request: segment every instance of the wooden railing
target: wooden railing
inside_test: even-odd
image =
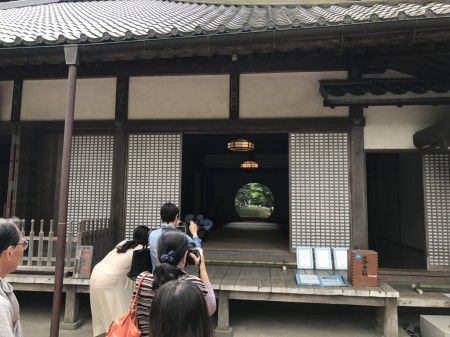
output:
[[[115,242],[114,243],[113,220],[110,218],[102,218],[98,219],[88,219],[84,220],[79,223],[77,245],[90,245],[94,247],[93,252],[92,267],[100,261],[114,246]]]
[[[83,245],[92,245],[94,248],[93,252],[92,267],[105,256],[114,245],[112,219],[108,218],[102,219],[89,219],[76,223],[72,222],[67,224],[65,262],[65,272],[70,272],[74,268],[76,257],[76,247]],[[44,220],[37,221],[31,220],[28,233],[26,230],[27,226],[26,220],[22,220],[22,234],[29,243],[28,251],[25,251],[18,269],[19,272],[54,273],[56,260],[56,243],[57,239],[56,232],[55,221],[51,220],[46,224]]]

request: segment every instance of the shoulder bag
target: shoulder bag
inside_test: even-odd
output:
[[[136,310],[137,300],[140,289],[142,283],[145,278],[149,273],[144,273],[138,283],[136,293],[130,306],[127,312],[114,320],[111,324],[106,334],[106,337],[141,337],[141,332],[138,327],[138,323]]]
[[[130,270],[127,274],[128,277],[134,281],[135,281],[138,275],[145,271],[150,271],[152,270],[152,266],[150,254],[150,251],[148,247],[144,247],[143,249],[133,251],[133,253],[131,265]]]

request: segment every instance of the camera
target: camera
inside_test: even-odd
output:
[[[187,257],[186,261],[186,265],[195,265],[195,263],[191,256],[190,257],[190,253],[194,254],[198,259],[200,256],[200,252],[196,249],[195,248],[191,243],[190,246],[188,249]]]
[[[175,229],[180,231],[184,233],[187,233],[187,228],[189,227],[185,224],[187,223],[179,223],[175,228]]]

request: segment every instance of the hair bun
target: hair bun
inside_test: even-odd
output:
[[[175,252],[172,250],[166,254],[162,254],[160,258],[160,262],[163,263],[167,263],[171,264],[175,263]]]

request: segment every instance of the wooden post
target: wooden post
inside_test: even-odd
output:
[[[117,207],[117,205],[125,205],[125,200],[126,161],[126,147],[127,141],[124,126],[126,122],[128,114],[128,103],[129,81],[129,77],[117,77],[116,92],[115,125],[114,136],[114,143],[112,177],[112,191],[111,214],[114,226],[113,239],[113,243],[109,243],[108,248],[116,242],[118,242],[124,238],[125,228],[125,216],[124,207]]]
[[[229,325],[229,292],[221,290],[219,293],[218,312],[218,325],[215,332],[215,337],[232,337],[233,335],[232,329]]]
[[[364,146],[364,127],[363,106],[349,106],[349,113],[353,123],[350,132],[350,168],[351,172],[350,176],[351,196],[351,248],[368,249],[368,232],[367,207],[366,170]]]
[[[23,87],[23,80],[14,80],[12,105],[11,110],[11,122],[18,123],[12,129],[10,153],[10,157],[8,179],[8,189],[6,205],[3,216],[8,217],[15,215],[16,198],[19,162],[20,146],[20,127],[18,125],[20,121],[21,104]]]
[[[385,305],[384,320],[384,336],[387,337],[398,337],[398,317],[397,298],[387,298],[385,299],[386,303]]]
[[[58,209],[59,213],[58,217],[57,242],[57,252],[55,270],[55,282],[50,330],[50,337],[55,337],[59,336],[59,327],[61,302],[64,273],[64,260],[66,241],[67,213],[68,206],[69,176],[70,161],[75,103],[75,97],[77,73],[77,69],[79,58],[78,46],[74,45],[66,45],[64,48],[66,63],[69,67],[68,72],[68,84],[66,106],[66,112],[64,134],[64,140],[61,170],[59,205]]]

